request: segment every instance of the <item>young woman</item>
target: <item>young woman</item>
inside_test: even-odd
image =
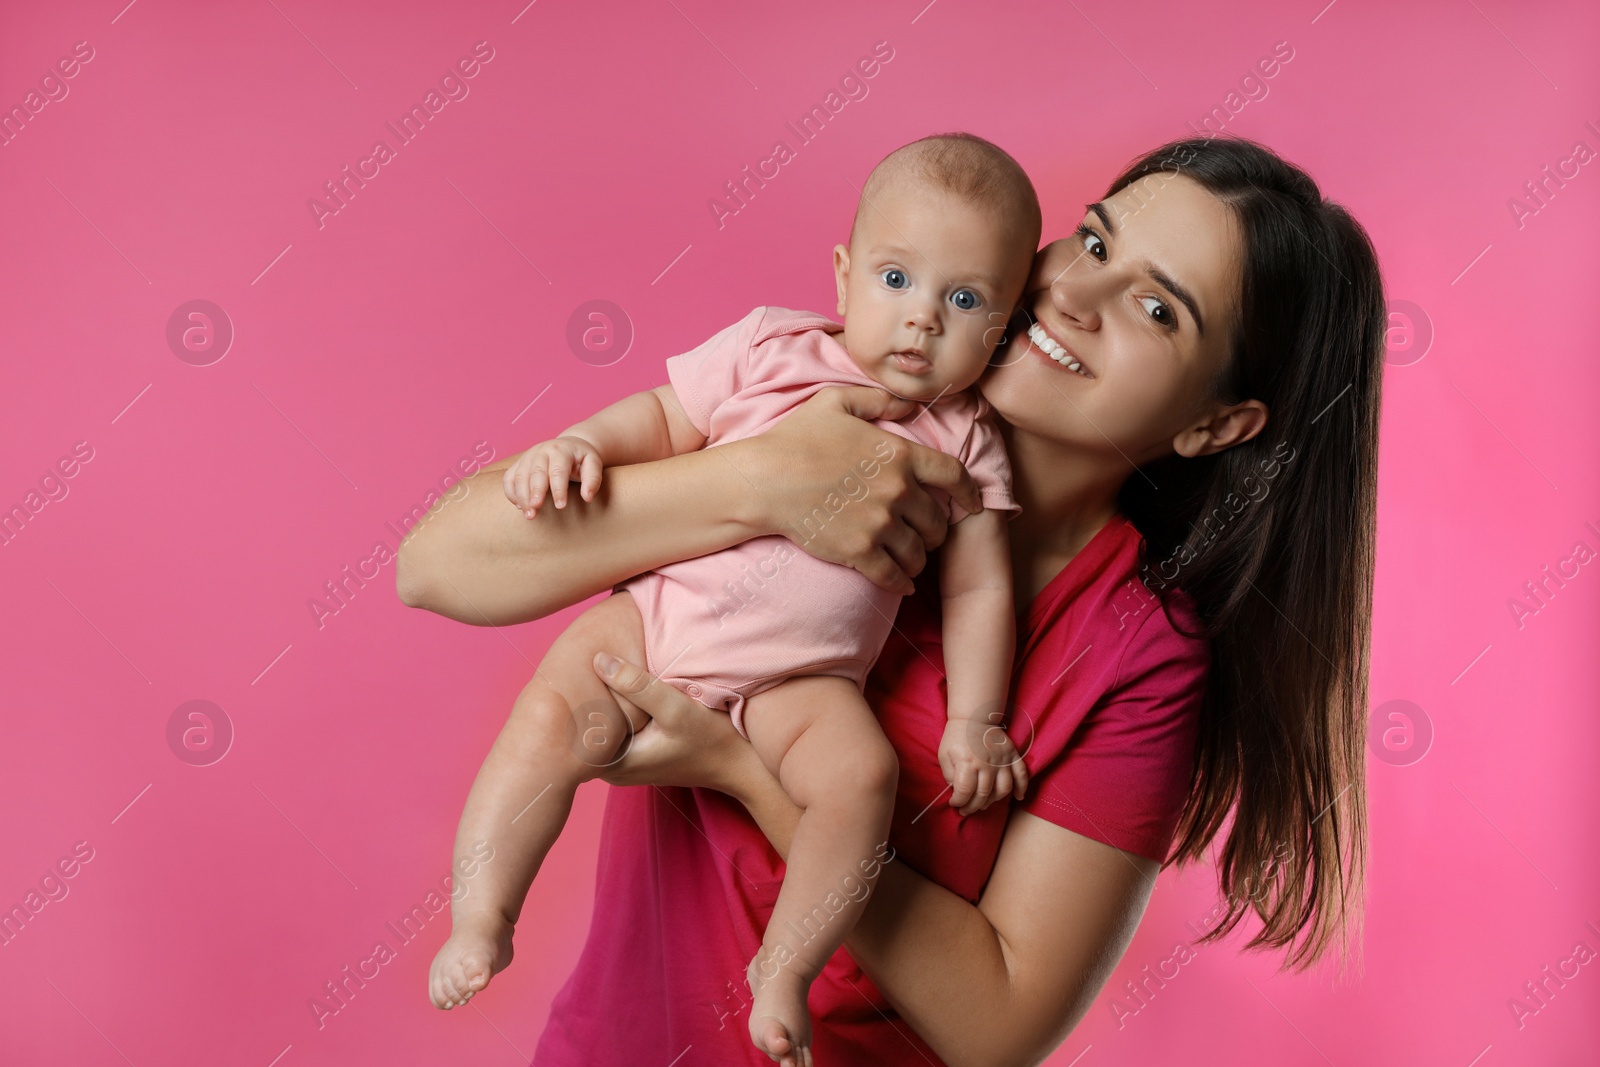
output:
[[[1208,937],[1221,937],[1253,910],[1263,925],[1248,945],[1283,949],[1301,967],[1344,943],[1358,914],[1365,843],[1363,771],[1379,398],[1386,313],[1375,254],[1362,228],[1304,173],[1255,143],[1223,138],[1169,143],[1133,163],[1088,210],[1077,232],[1040,250],[1029,286],[1030,321],[1018,322],[981,385],[1002,420],[1022,514],[1009,525],[1019,620],[1011,723],[1031,776],[1026,796],[972,815],[949,807],[935,753],[944,716],[937,592],[924,573],[866,689],[902,764],[895,818],[867,912],[811,990],[818,1063],[1032,1064],[1044,1058],[1082,1018],[1132,937],[1162,865],[1214,855],[1227,912]],[[969,497],[973,487],[953,460],[894,438],[894,458],[875,463],[887,434],[863,419],[905,416],[908,406],[871,389],[825,391],[763,436],[613,473],[598,499],[527,520],[499,494],[496,468],[400,549],[401,598],[465,622],[500,625],[544,616],[652,567],[772,533],[787,533],[805,550],[908,592],[945,530],[926,485]],[[722,716],[602,655],[596,665],[613,689],[653,715],[618,765],[595,769],[613,788],[606,807],[593,929],[576,971],[554,1003],[534,1064],[768,1063],[746,1040],[744,969],[770,913],[798,811]]]

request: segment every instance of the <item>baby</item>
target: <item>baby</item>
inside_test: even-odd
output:
[[[899,773],[896,757],[863,696],[863,684],[891,629],[899,599],[850,568],[814,559],[784,537],[770,536],[637,576],[578,618],[553,644],[520,697],[472,786],[455,841],[458,856],[487,839],[504,858],[479,873],[480,889],[453,905],[453,932],[432,963],[429,996],[442,1009],[463,1003],[512,960],[512,930],[533,877],[564,824],[577,787],[620,757],[626,737],[649,720],[638,708],[619,703],[593,672],[599,650],[645,663],[653,674],[710,707],[723,709],[804,813],[794,833],[783,883],[759,951],[749,965],[752,1041],[772,1058],[809,1063],[808,989],[862,912],[884,855]],[[841,326],[818,315],[764,306],[688,353],[666,360],[669,384],[625,398],[522,455],[503,477],[507,495],[532,520],[547,497],[561,509],[575,480],[582,500],[593,501],[605,467],[645,462],[758,434],[823,387],[867,384],[922,403],[915,415],[880,427],[960,458],[978,487],[984,510],[970,515],[942,493],[952,525],[939,557],[948,720],[938,755],[958,806],[1025,787],[1025,770],[1010,739],[1000,735],[1014,652],[1014,620],[1006,521],[1015,513],[1004,446],[974,386],[1021,297],[1041,232],[1039,201],[1022,167],[996,146],[969,134],[927,137],[896,150],[874,168],[862,192],[848,244],[833,249]],[[860,464],[865,475],[892,450]]]

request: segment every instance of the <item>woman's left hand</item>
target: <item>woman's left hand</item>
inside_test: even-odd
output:
[[[597,654],[593,663],[598,677],[618,697],[644,710],[651,718],[632,738],[623,757],[598,776],[611,784],[679,786],[712,788],[739,797],[754,773],[767,774],[752,746],[737,732],[728,714],[709,708],[659,680],[639,666],[603,653]]]

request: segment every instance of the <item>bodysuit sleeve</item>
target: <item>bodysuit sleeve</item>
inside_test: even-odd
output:
[[[711,416],[717,407],[737,392],[748,379],[751,348],[769,309],[759,306],[737,322],[725,328],[694,349],[666,359],[669,380],[690,421],[701,434],[711,437]]]
[[[983,403],[959,458],[975,482],[985,509],[1009,511],[1008,518],[1013,518],[1022,511],[1013,496],[1010,464],[1001,435],[994,425],[990,407]],[[951,522],[958,522],[969,513],[951,499]]]

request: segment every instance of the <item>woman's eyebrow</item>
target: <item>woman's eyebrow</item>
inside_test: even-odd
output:
[[[1195,300],[1188,290],[1163,271],[1146,261],[1145,270],[1149,277],[1169,292],[1186,306],[1195,320],[1198,332],[1203,335],[1204,331],[1203,320]],[[1116,236],[1116,228],[1109,213],[1101,202],[1086,204],[1086,209],[1092,212],[1098,217],[1105,228],[1108,236]]]
[[[1091,211],[1098,216],[1109,235],[1114,237],[1117,231],[1109,214],[1101,202],[1085,204],[1087,210]]]
[[[1146,272],[1156,283],[1167,290],[1186,306],[1195,320],[1198,333],[1204,335],[1203,320],[1195,301],[1188,291],[1163,271],[1147,263]]]

